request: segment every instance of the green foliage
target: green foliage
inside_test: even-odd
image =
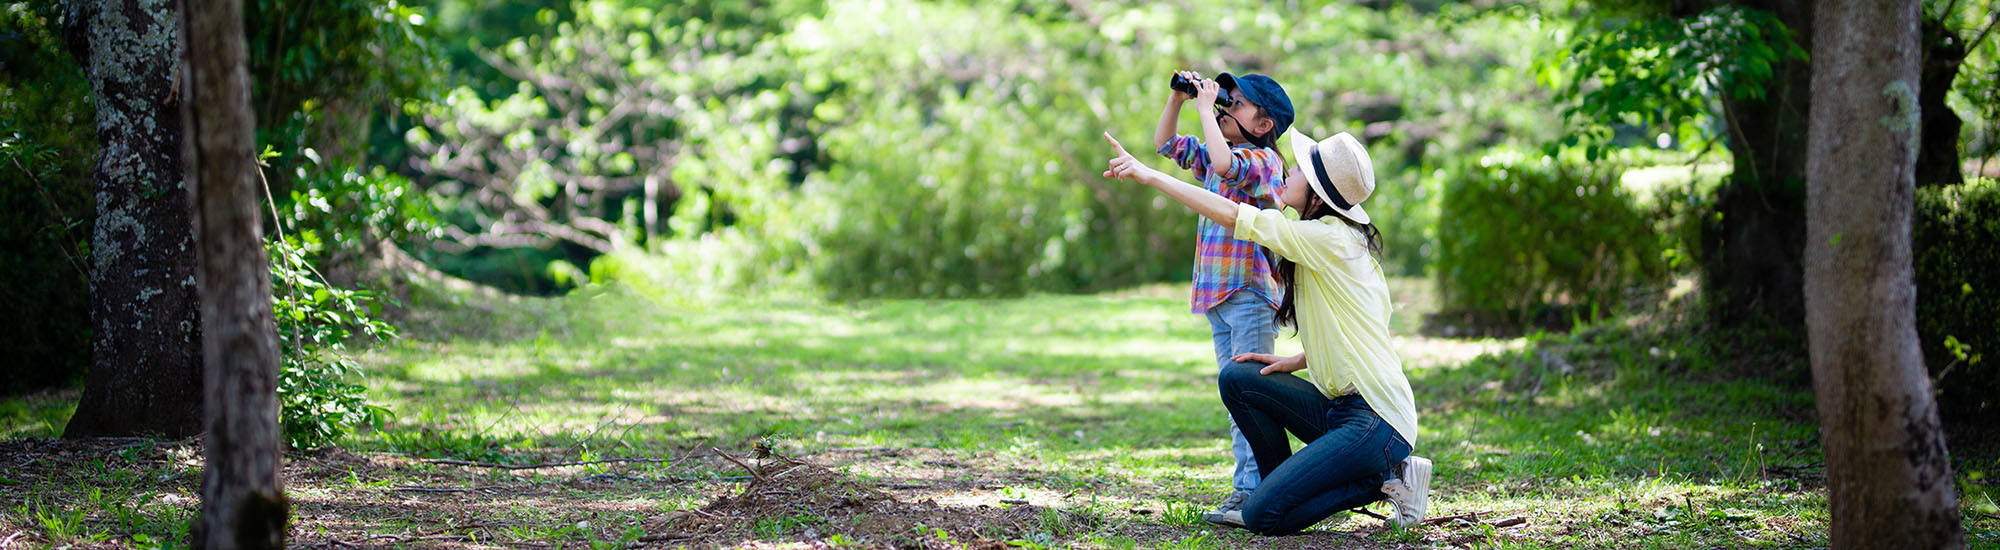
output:
[[[1578,31],[1569,49],[1544,64],[1540,78],[1560,91],[1558,99],[1568,105],[1563,117],[1581,131],[1567,138],[1564,145],[1587,144],[1586,157],[1593,162],[1609,157],[1605,142],[1611,138],[1613,124],[1635,124],[1670,132],[1684,142],[1711,142],[1720,139],[1709,128],[1711,101],[1722,98],[1760,99],[1778,64],[1806,58],[1806,52],[1792,39],[1792,32],[1769,12],[1724,5],[1687,18],[1637,18],[1609,32]]]
[[[287,152],[315,147],[344,163],[359,162],[368,145],[371,123],[392,114],[404,99],[428,98],[446,71],[435,53],[423,11],[397,0],[253,0],[245,3],[244,11],[248,60],[261,143]],[[299,159],[279,159],[280,176],[289,176]]]
[[[1315,17],[1275,18],[1259,7],[1216,4],[1189,11],[1136,8],[1095,13],[1101,22],[944,5],[905,10],[833,9],[825,19],[796,27],[789,43],[807,82],[829,81],[827,98],[814,109],[831,168],[806,175],[814,223],[800,238],[811,253],[814,280],[839,295],[979,296],[1032,290],[1083,291],[1185,277],[1193,215],[1146,189],[1103,180],[1097,173],[1105,153],[1097,132],[1108,127],[1127,142],[1145,142],[1166,94],[1156,79],[1176,68],[1268,73],[1287,87],[1298,113],[1294,127],[1318,138],[1346,130],[1364,138],[1377,160],[1379,187],[1369,204],[1387,241],[1385,264],[1394,273],[1421,273],[1428,264],[1436,188],[1421,177],[1434,165],[1491,143],[1548,139],[1554,112],[1533,82],[1517,76],[1549,42],[1527,17],[1502,11],[1452,20],[1334,5],[1301,8]],[[875,34],[824,30],[868,28],[863,19],[891,22]],[[1328,70],[1323,59],[1343,59],[1341,70]],[[1180,131],[1194,133],[1195,122],[1183,120]]]
[[[279,391],[287,442],[298,448],[325,445],[357,426],[379,424],[386,410],[368,404],[347,347],[357,339],[390,336],[394,331],[380,320],[378,295],[329,285],[313,266],[336,256],[366,253],[370,243],[428,233],[433,215],[403,179],[380,169],[354,169],[365,143],[367,107],[422,94],[440,71],[427,60],[420,14],[391,0],[313,2],[308,10],[279,1],[249,3],[252,72],[264,140],[304,154],[279,160],[280,189],[276,227],[289,229],[292,239],[270,242],[274,308],[283,348]],[[7,370],[5,392],[73,380],[88,361],[87,259],[90,206],[88,179],[96,149],[89,88],[43,12],[21,3],[0,4],[0,68],[0,179],[9,211],[25,213],[0,225],[7,252],[5,310],[41,320],[5,332],[23,371]],[[331,143],[336,159],[324,163],[309,142]]]
[[[1958,7],[1956,13],[1939,15],[1945,25],[1962,30],[1960,36],[1967,41],[1984,39],[1970,45],[1948,97],[1948,103],[1956,113],[1966,118],[1960,139],[1966,159],[1976,159],[1977,174],[1990,176],[1989,165],[2000,152],[2000,32],[1994,32],[1991,14],[2000,9],[2000,3],[1989,0],[1961,0],[1945,4]],[[1926,11],[1938,7],[1937,2],[1926,2]],[[1988,34],[1980,35],[1978,29],[1985,29]]]
[[[270,163],[266,192],[274,192],[268,249],[273,282],[273,307],[281,342],[280,400],[281,423],[288,446],[305,449],[331,444],[355,428],[380,425],[388,411],[368,402],[348,345],[394,336],[394,329],[382,320],[382,297],[372,292],[331,284],[320,270],[354,267],[355,260],[374,256],[378,243],[432,234],[436,225],[434,207],[403,178],[380,167],[364,168],[372,132],[390,124],[403,102],[431,97],[445,68],[433,50],[423,11],[395,0],[343,0],[307,2],[260,0],[245,5],[249,60],[264,160]]]
[[[1939,392],[1939,402],[1949,415],[1971,418],[1988,416],[1995,408],[1995,396],[2000,394],[2000,363],[1992,359],[2000,347],[2000,324],[1995,323],[1993,313],[2000,310],[2000,272],[1992,268],[2000,264],[2000,183],[1987,178],[1949,187],[1919,187],[1916,196],[1916,213],[1912,231],[1919,337]]]
[[[444,206],[443,218],[466,235],[553,220],[593,234],[600,243],[634,242],[684,265],[673,269],[764,281],[801,272],[836,296],[996,296],[1038,291],[1085,291],[1187,277],[1194,215],[1142,188],[1102,179],[1102,130],[1143,143],[1166,96],[1162,77],[1175,68],[1272,74],[1292,91],[1300,128],[1318,137],[1349,130],[1371,145],[1381,183],[1371,205],[1388,243],[1385,265],[1394,273],[1421,273],[1429,262],[1437,188],[1422,176],[1448,160],[1497,143],[1541,143],[1561,130],[1546,91],[1521,73],[1556,44],[1526,10],[1454,9],[1451,18],[1330,3],[1299,7],[1314,17],[1275,17],[1267,7],[1208,0],[1186,10],[1036,0],[1019,4],[805,1],[745,12],[717,2],[658,9],[597,0],[535,9],[535,17],[551,27],[511,34],[468,27],[479,66],[455,68],[477,74],[494,67],[516,79],[507,87],[473,82],[423,111],[424,126],[409,135],[423,183]],[[557,288],[556,273],[569,280],[585,265],[597,252],[535,241],[457,239],[424,256],[476,280],[525,279],[523,288]],[[741,254],[688,253],[715,247],[680,245],[706,233],[752,249]],[[654,205],[635,183],[650,178],[666,185]],[[442,40],[457,48],[469,41],[454,31]],[[667,215],[656,223],[641,215],[651,207]],[[440,13],[462,10],[464,2],[445,1]],[[1343,59],[1342,70],[1327,70],[1327,58]]]
[[[281,364],[278,388],[281,427],[287,444],[294,448],[314,448],[333,444],[354,428],[381,426],[389,410],[369,403],[356,361],[346,348],[356,338],[381,339],[395,336],[395,328],[380,320],[380,296],[366,291],[340,288],[327,284],[309,263],[309,249],[324,245],[312,231],[272,241],[267,246],[271,261],[273,311],[278,330]]]
[[[1548,306],[1569,306],[1577,317],[1593,319],[1616,311],[1634,286],[1656,283],[1665,270],[1662,243],[1647,217],[1619,183],[1617,167],[1581,164],[1576,158],[1525,154],[1513,149],[1498,149],[1450,169],[1441,201],[1437,233],[1440,250],[1436,271],[1443,309],[1502,317],[1521,325]]]
[[[17,321],[0,330],[0,345],[11,356],[0,368],[0,393],[11,393],[71,382],[81,377],[90,360],[88,301],[89,242],[94,215],[88,180],[97,148],[88,82],[62,47],[55,20],[24,3],[0,3],[0,208],[9,214],[0,218],[0,267],[0,309]]]
[[[380,166],[364,169],[350,165],[334,165],[320,161],[317,151],[307,148],[302,155],[309,160],[293,169],[294,185],[287,199],[278,203],[277,221],[293,232],[311,232],[320,239],[311,250],[317,260],[340,254],[372,254],[371,246],[380,241],[396,241],[435,234],[438,223],[436,207],[403,176],[390,173]],[[276,156],[267,148],[266,157]]]

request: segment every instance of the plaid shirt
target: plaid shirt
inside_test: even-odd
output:
[[[1256,243],[1234,238],[1230,231],[1203,216],[1198,222],[1196,259],[1193,271],[1192,311],[1201,314],[1226,300],[1233,291],[1246,288],[1260,290],[1274,309],[1282,299],[1282,289],[1277,287],[1272,276],[1273,268]],[[1192,172],[1205,188],[1235,202],[1263,209],[1277,209],[1277,191],[1283,180],[1283,161],[1275,150],[1240,144],[1231,150],[1231,164],[1219,172],[1212,171],[1206,147],[1197,136],[1176,135],[1157,151]]]

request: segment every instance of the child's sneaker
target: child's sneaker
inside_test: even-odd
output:
[[[1202,519],[1207,522],[1218,525],[1242,529],[1248,529],[1242,518],[1242,513],[1241,508],[1224,512],[1216,513],[1208,513],[1203,515]]]
[[[1244,505],[1251,493],[1243,490],[1235,490],[1232,494],[1215,509],[1212,513],[1219,514],[1234,510],[1240,510]]]
[[[1393,525],[1399,528],[1415,527],[1424,520],[1427,509],[1427,499],[1430,479],[1432,474],[1432,462],[1426,458],[1411,456],[1395,467],[1396,478],[1384,483],[1381,489],[1395,507],[1397,513],[1388,520]]]

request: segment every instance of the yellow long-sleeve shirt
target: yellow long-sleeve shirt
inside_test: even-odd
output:
[[[1278,211],[1239,204],[1234,231],[1236,238],[1256,242],[1297,263],[1294,303],[1299,332],[1306,356],[1308,379],[1329,399],[1356,390],[1414,449],[1417,438],[1418,420],[1412,391],[1391,340],[1388,326],[1392,302],[1381,268],[1368,249],[1362,234],[1333,215],[1315,220],[1292,220]]]

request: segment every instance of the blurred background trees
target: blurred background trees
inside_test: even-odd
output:
[[[1546,330],[1662,303],[1675,280],[1700,280],[1700,299],[1735,339],[1765,343],[1757,374],[1803,378],[1799,245],[1803,235],[1803,125],[1809,2],[1220,2],[812,0],[664,3],[629,0],[345,0],[316,3],[256,0],[245,3],[259,131],[276,218],[270,230],[288,395],[287,412],[330,400],[336,412],[286,418],[298,445],[381,415],[358,396],[343,348],[393,333],[390,312],[410,273],[436,271],[516,293],[547,294],[616,281],[673,301],[781,286],[841,299],[893,296],[984,298],[1039,292],[1090,292],[1189,277],[1193,216],[1098,175],[1106,154],[1096,134],[1146,135],[1174,69],[1269,73],[1288,89],[1298,111],[1296,128],[1318,137],[1345,130],[1363,138],[1376,159],[1380,185],[1370,204],[1387,241],[1383,265],[1393,275],[1433,277],[1445,302],[1434,330],[1463,335]],[[0,72],[0,198],[21,214],[1,223],[10,311],[38,311],[39,325],[0,332],[23,358],[5,377],[15,391],[76,378],[87,358],[86,279],[62,258],[88,258],[91,137],[83,71],[61,46],[61,15],[46,2],[4,2],[5,66]],[[1989,411],[1996,370],[1980,357],[2000,340],[1976,312],[1994,312],[1996,282],[1977,253],[1991,248],[2000,112],[1991,0],[1926,1],[1927,48],[1964,53],[1940,100],[1962,125],[1923,146],[1960,155],[1918,197],[1915,247],[1922,346],[1943,386],[1946,411]]]

